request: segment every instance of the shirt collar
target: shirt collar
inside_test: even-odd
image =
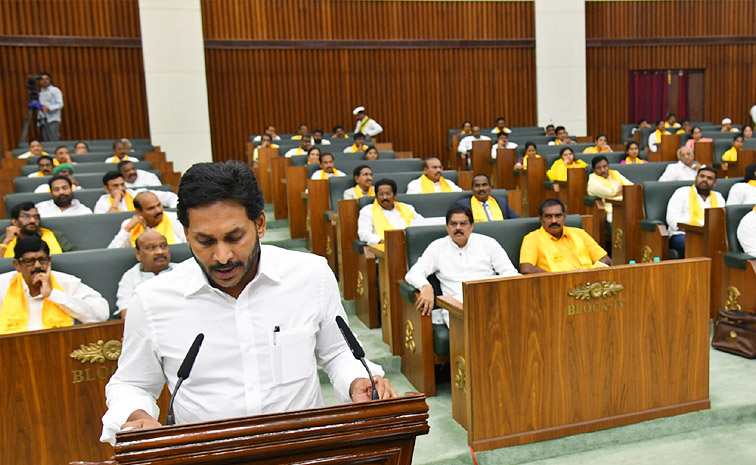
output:
[[[542,225],[540,229],[544,232],[542,233],[546,235],[553,241],[558,241],[563,238],[567,237],[571,236],[570,235],[566,226],[563,226],[563,232],[561,237],[557,238],[550,233],[549,233]]]
[[[282,279],[273,255],[273,251],[264,245],[261,245],[260,257],[257,274],[247,286],[247,289],[262,279],[266,279],[275,283],[281,283]],[[185,288],[184,296],[187,297],[197,293],[205,289],[209,290],[214,288],[210,284],[206,275],[200,264],[195,259],[191,259],[196,270],[191,275]]]

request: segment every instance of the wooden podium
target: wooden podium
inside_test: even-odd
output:
[[[167,427],[149,430],[118,433],[115,459],[117,464],[221,464],[225,465],[258,464],[383,464],[410,465],[416,436],[428,433],[428,408],[423,395],[415,394],[395,399],[349,404],[277,414],[272,414]]]
[[[481,280],[463,284],[464,306],[450,296],[439,297],[439,303],[450,311],[450,352],[453,417],[468,430],[468,441],[477,451],[528,443],[612,427],[709,408],[709,315],[710,259],[700,258],[647,264],[616,266],[604,269]]]

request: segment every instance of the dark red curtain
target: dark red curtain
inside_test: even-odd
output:
[[[636,122],[643,118],[647,119],[652,126],[657,120],[665,118],[668,110],[668,92],[667,71],[631,71],[629,81],[630,89],[629,122]]]

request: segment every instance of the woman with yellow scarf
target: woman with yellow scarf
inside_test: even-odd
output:
[[[567,169],[584,169],[588,164],[582,160],[575,160],[574,153],[570,147],[565,146],[560,149],[560,159],[556,160],[552,166],[547,172],[547,175],[552,182],[563,181],[567,181]]]

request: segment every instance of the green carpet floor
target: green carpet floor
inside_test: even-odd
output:
[[[536,443],[476,453],[479,465],[508,464],[568,465],[619,464],[681,464],[756,463],[756,441],[749,436],[756,432],[756,362],[713,350],[710,354],[710,410],[671,417],[605,430]],[[451,416],[451,385],[447,382],[439,384],[436,397],[428,398],[430,433],[417,439],[413,464],[432,464],[437,465],[472,464],[473,460],[467,444],[467,433]],[[383,343],[380,329],[370,330],[355,316],[353,301],[343,301],[351,327],[362,343],[369,358],[375,362],[381,364],[399,393],[417,391],[401,373],[400,359],[390,354],[387,345]],[[305,252],[305,240],[289,238],[287,221],[270,221],[263,242]],[[326,403],[335,404],[336,400],[326,375],[321,373],[322,387]],[[273,219],[273,212],[266,208],[267,217]]]

